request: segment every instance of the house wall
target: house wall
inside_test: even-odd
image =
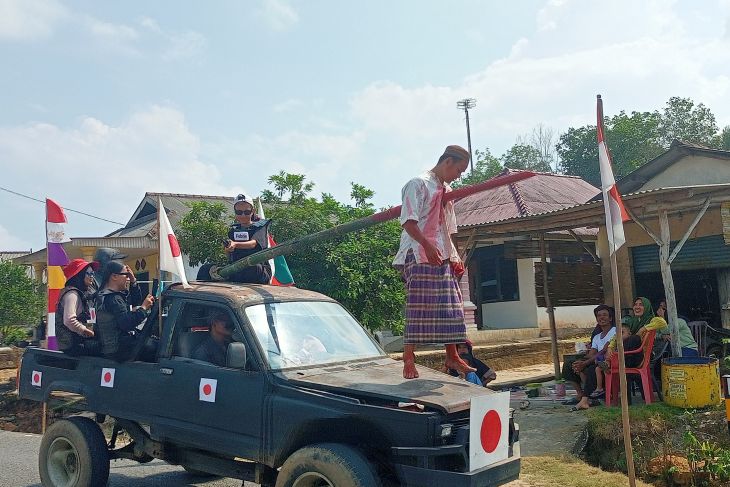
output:
[[[643,245],[657,244],[641,227],[632,222],[625,224],[624,230],[627,243],[617,253],[617,261],[621,304],[622,308],[629,308],[635,294],[633,267],[631,261],[630,248]],[[597,252],[601,258],[604,293],[606,303],[612,305],[614,304],[609,253],[605,225],[599,229]],[[690,238],[695,238],[716,235],[722,235],[721,208],[714,208],[708,210],[692,233]],[[701,208],[696,209],[679,214],[669,215],[670,231],[672,241],[678,241],[683,236]],[[657,217],[651,220],[643,221],[657,236],[659,233],[659,226]]]
[[[730,165],[727,160],[714,158],[710,158],[705,156],[685,156],[670,166],[662,172],[654,176],[637,191],[690,185],[716,184],[726,184],[730,179]]]
[[[589,328],[595,326],[595,318],[593,313],[594,305],[586,306],[555,307],[554,312],[556,324],[556,328]],[[547,312],[547,308],[539,307],[537,311],[538,325],[542,330],[550,330],[549,317]]]
[[[520,297],[519,301],[514,301],[491,303],[483,303],[482,308],[483,323],[485,327],[498,329],[509,328],[518,328],[537,327],[537,301],[535,293],[534,259],[517,259],[517,265]]]

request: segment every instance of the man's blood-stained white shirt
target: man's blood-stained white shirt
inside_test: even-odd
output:
[[[400,218],[401,225],[410,220],[416,221],[419,228],[426,238],[435,245],[444,260],[459,261],[458,253],[452,242],[451,235],[457,232],[456,219],[452,201],[444,202],[442,197],[451,190],[449,185],[440,181],[431,170],[411,180],[402,188],[402,206]],[[394,265],[403,265],[409,250],[413,251],[417,263],[428,263],[424,248],[403,230],[401,234],[399,250],[393,262]]]

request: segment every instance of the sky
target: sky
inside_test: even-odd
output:
[[[730,123],[730,0],[585,2],[578,0],[519,1],[421,0],[346,2],[335,0],[219,0],[214,2],[140,1],[111,2],[44,0],[0,0],[0,187],[39,199],[52,198],[62,206],[125,224],[147,191],[232,196],[242,191],[255,196],[268,187],[267,178],[281,171],[304,174],[315,183],[314,194],[330,193],[341,201],[349,201],[351,181],[375,190],[374,204],[379,208],[400,203],[400,189],[407,180],[432,166],[447,144],[467,145],[464,113],[455,104],[465,97],[477,99],[470,113],[472,146],[499,155],[539,124],[556,132],[595,122],[595,95],[602,94],[606,116],[624,111],[660,110],[671,96],[688,97],[711,108],[721,128]],[[0,250],[36,250],[45,246],[44,205],[0,189]],[[121,226],[68,211],[68,233],[74,237],[102,236]]]

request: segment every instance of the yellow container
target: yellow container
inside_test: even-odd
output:
[[[674,358],[664,359],[661,366],[662,388],[665,403],[673,406],[685,408],[697,408],[719,404],[723,398],[720,386],[719,363],[717,359],[706,357],[688,357],[686,358]]]

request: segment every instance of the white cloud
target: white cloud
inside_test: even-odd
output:
[[[140,26],[144,28],[152,38],[163,42],[161,53],[163,59],[171,61],[196,57],[204,51],[207,46],[207,39],[201,33],[191,30],[187,30],[183,32],[174,32],[162,28],[156,20],[149,17],[143,17],[139,22]]]
[[[274,112],[279,113],[291,111],[302,106],[305,103],[299,99],[294,99],[292,98],[276,104],[272,108]]]
[[[263,0],[261,6],[258,11],[258,15],[265,21],[270,28],[276,31],[284,31],[294,26],[299,20],[299,16],[295,9],[284,0]]]
[[[84,117],[74,128],[63,128],[49,123],[34,123],[22,126],[0,128],[0,160],[10,161],[3,170],[3,181],[14,190],[38,197],[50,195],[64,206],[81,210],[115,221],[126,222],[132,211],[146,191],[204,194],[235,194],[243,189],[238,182],[225,179],[216,165],[201,159],[199,138],[188,129],[184,115],[173,107],[153,106],[133,114],[121,124],[112,125],[93,117]],[[104,234],[100,228],[110,231],[108,226],[81,216],[75,216],[69,231],[76,236]],[[30,223],[21,215],[7,215],[8,219],[15,218],[9,228],[29,226],[35,228],[35,223]],[[24,236],[32,231],[28,229],[17,234]]]
[[[62,4],[55,0],[0,0],[0,39],[16,41],[26,41],[44,39],[51,35],[56,25],[68,17],[68,12]]]
[[[566,0],[549,0],[545,6],[537,13],[537,26],[539,31],[551,31],[556,29],[563,10],[569,2]]]
[[[6,228],[0,224],[0,252],[5,251],[14,251],[29,250],[31,247],[31,245],[23,239],[18,237],[14,235]]]

